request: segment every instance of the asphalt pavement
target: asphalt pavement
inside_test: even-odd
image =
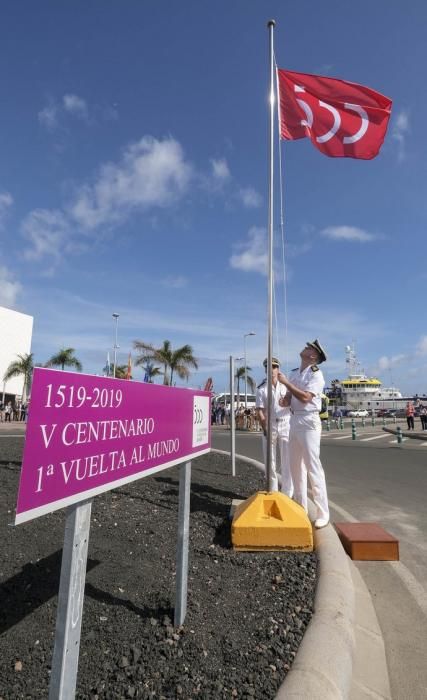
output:
[[[427,592],[427,510],[425,504],[427,489],[427,440],[407,438],[399,445],[396,436],[384,432],[381,420],[375,426],[356,424],[356,439],[352,439],[351,422],[342,430],[323,431],[321,457],[326,474],[332,517],[336,521],[376,522],[400,540],[400,562],[355,562],[369,590],[385,643],[392,697],[397,700],[425,700],[427,696]],[[236,451],[254,459],[263,460],[260,434],[236,432]],[[230,432],[224,427],[216,427],[213,432],[212,447],[230,450]]]

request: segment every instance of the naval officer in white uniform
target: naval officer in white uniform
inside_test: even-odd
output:
[[[321,420],[319,414],[321,407],[321,397],[325,384],[323,374],[317,365],[327,360],[325,352],[317,339],[312,342],[308,342],[300,354],[301,360],[300,367],[291,371],[288,379],[283,373],[278,373],[279,382],[285,386],[287,390],[286,398],[280,402],[283,406],[290,405],[291,410],[289,447],[291,472],[294,489],[294,500],[304,507],[307,512],[307,473],[312,488],[313,498],[317,511],[315,527],[320,528],[326,526],[329,522],[329,511],[325,475],[320,459]]]
[[[289,443],[290,407],[280,406],[279,400],[286,397],[286,388],[278,380],[280,361],[273,356],[272,361],[272,405],[271,409],[272,427],[271,483],[273,492],[278,490],[277,458],[276,453],[278,447],[280,456],[281,484],[281,491],[286,495],[292,498],[293,490],[289,459]],[[267,378],[257,387],[256,402],[257,415],[263,432],[263,446],[264,460],[266,464],[267,438]],[[263,364],[267,372],[267,357]]]

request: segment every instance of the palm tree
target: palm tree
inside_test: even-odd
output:
[[[240,401],[240,380],[245,379],[245,366],[240,366],[242,367],[237,368],[235,376],[237,380],[237,405]],[[247,378],[247,383],[250,389],[254,394],[256,387],[256,383],[252,377],[247,373],[253,370],[248,366],[246,368]]]
[[[31,386],[32,373],[34,368],[33,359],[33,353],[28,353],[30,354],[17,355],[18,359],[10,363],[4,375],[3,380],[5,382],[14,377],[24,375],[24,382],[22,396],[22,402],[24,403],[26,399],[27,391],[29,391]]]
[[[80,361],[74,356],[75,348],[62,348],[57,354],[52,356],[47,362],[46,367],[60,366],[63,371],[65,367],[74,367],[78,371],[82,371],[82,365]]]
[[[158,366],[157,368],[151,360],[147,359],[144,364],[141,364],[141,366],[144,371],[144,381],[147,381],[149,383],[153,383],[153,377],[157,376],[162,374],[162,372]]]
[[[197,361],[193,354],[193,350],[191,346],[187,344],[173,351],[170,340],[164,340],[163,344],[160,348],[156,348],[152,345],[141,341],[134,341],[134,348],[142,353],[141,357],[137,360],[135,364],[143,365],[147,360],[161,364],[165,370],[163,372],[164,376],[163,384],[172,386],[174,373],[175,371],[181,379],[188,379],[190,375],[189,365],[197,369],[198,365]],[[170,376],[167,374],[170,369]]]
[[[116,366],[116,370],[115,377],[119,379],[126,379],[127,377],[128,369],[128,365],[126,364],[124,365],[118,365]],[[129,378],[132,379],[132,376]],[[112,377],[112,373],[111,371],[111,375]]]

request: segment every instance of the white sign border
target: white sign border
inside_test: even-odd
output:
[[[210,446],[208,448],[182,456],[176,459],[119,479],[86,491],[77,493],[70,496],[18,514],[15,517],[15,526],[66,507],[75,503],[89,499],[99,494],[107,492],[131,482],[190,460],[208,453],[212,450]]]

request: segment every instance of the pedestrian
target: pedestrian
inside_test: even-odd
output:
[[[290,405],[291,410],[290,429],[290,462],[291,472],[294,489],[294,500],[301,504],[307,513],[307,475],[311,485],[316,511],[315,528],[325,527],[329,522],[329,510],[325,475],[320,459],[321,422],[319,414],[321,407],[321,395],[324,389],[325,381],[322,372],[317,365],[327,360],[326,353],[317,339],[312,342],[308,342],[300,354],[301,361],[300,367],[292,370],[288,378],[282,373],[278,373],[278,379],[287,389],[286,399],[281,403]]]
[[[414,430],[414,417],[415,411],[414,404],[411,402],[407,402],[405,411],[406,415],[408,430]]]
[[[4,418],[3,419],[4,411],[4,406],[2,402],[0,400],[0,422],[3,422]]]
[[[292,498],[293,488],[289,460],[289,435],[290,413],[289,407],[282,407],[278,401],[286,396],[286,389],[278,380],[280,362],[276,357],[272,357],[272,394],[271,417],[272,424],[271,429],[272,448],[271,467],[271,484],[273,492],[278,490],[277,457],[276,453],[278,448],[280,457],[281,487],[282,493]],[[267,455],[267,444],[268,392],[267,377],[257,388],[256,401],[257,416],[263,433],[262,440],[265,463]],[[267,372],[267,357],[262,364]]]
[[[6,404],[5,411],[5,422],[11,422],[11,420],[13,409],[12,404],[10,401]]]
[[[342,418],[342,412],[341,408],[337,407],[336,407],[333,414],[335,421],[336,428],[338,428],[340,426],[340,422]]]
[[[20,422],[24,422],[26,421],[26,417],[27,407],[26,403],[24,403],[21,405]]]
[[[236,409],[236,428],[240,430],[243,430],[244,426],[244,409],[243,404],[239,404],[241,405]]]
[[[427,430],[427,408],[423,403],[420,407],[420,413],[421,427],[422,431]]]
[[[227,404],[226,406],[225,413],[225,421],[227,426],[230,427],[231,427],[231,423],[230,419],[231,411],[230,405]]]

